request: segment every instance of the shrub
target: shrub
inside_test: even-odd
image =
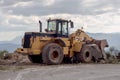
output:
[[[8,53],[8,51],[4,50],[2,51],[0,51],[0,59],[3,59],[6,53]]]

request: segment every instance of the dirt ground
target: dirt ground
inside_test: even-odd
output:
[[[0,80],[120,80],[120,64],[69,64],[53,65],[47,65],[49,66],[43,65],[34,64],[30,65],[31,64],[27,65],[0,65]]]

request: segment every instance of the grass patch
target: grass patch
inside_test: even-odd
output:
[[[8,68],[4,66],[0,66],[0,70],[4,70],[2,71],[7,70],[8,70]]]
[[[21,70],[25,68],[22,66],[18,66],[14,69],[19,70]]]
[[[0,65],[0,71],[4,71],[8,70],[17,71],[25,69],[25,67],[23,66],[17,66],[5,65]]]
[[[117,59],[110,59],[106,61],[108,62],[106,63],[115,64],[120,64],[120,61]]]

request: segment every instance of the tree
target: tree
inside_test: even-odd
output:
[[[112,55],[115,55],[113,53],[115,49],[114,47],[110,47],[109,50]]]
[[[119,52],[119,50],[118,50],[114,47],[110,47],[109,50],[112,56],[113,55],[115,59],[118,54]]]
[[[118,56],[120,56],[120,52],[119,51]]]
[[[2,50],[4,51],[0,51],[0,58],[4,58],[5,54],[9,53],[8,52],[7,50]]]

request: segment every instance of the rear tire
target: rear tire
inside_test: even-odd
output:
[[[43,62],[42,59],[42,55],[28,55],[29,60],[33,63],[42,63]]]
[[[58,64],[62,63],[63,59],[63,51],[61,47],[62,46],[58,46],[60,45],[53,43],[49,43],[51,44],[46,45],[43,49],[42,55],[43,63],[48,64]]]

